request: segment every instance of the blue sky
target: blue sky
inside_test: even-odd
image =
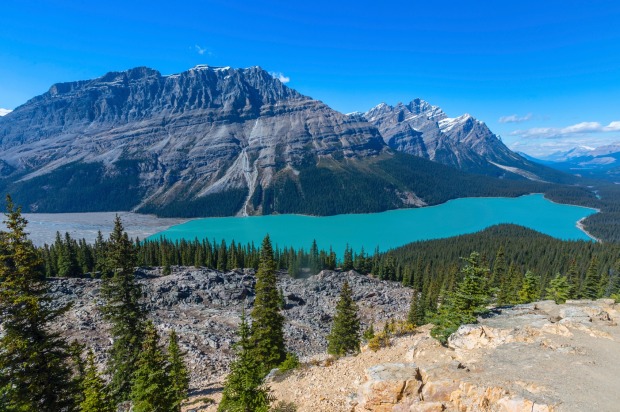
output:
[[[468,112],[489,125],[511,147],[537,155],[578,144],[593,146],[620,140],[620,2],[591,0],[483,1],[391,1],[387,2],[211,1],[54,1],[4,0],[0,6],[0,108],[12,109],[46,90],[52,83],[97,77],[109,71],[147,65],[169,75],[200,64],[240,67],[259,66],[289,79],[288,85],[341,111],[364,111],[381,102],[393,104],[419,97],[441,107],[452,117]]]

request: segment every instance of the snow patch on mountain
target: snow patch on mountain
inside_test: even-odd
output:
[[[524,177],[532,181],[545,182],[545,181],[541,179],[533,173],[527,171],[519,168],[500,164],[495,162],[490,161],[488,162],[494,165],[496,165],[495,166],[507,171]]]

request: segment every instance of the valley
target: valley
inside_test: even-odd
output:
[[[620,300],[620,185],[615,185],[615,148],[551,165],[510,150],[486,123],[467,113],[451,117],[443,109],[419,98],[347,114],[288,86],[289,78],[256,66],[237,68],[201,64],[170,75],[142,66],[89,79],[54,83],[48,90],[0,116],[0,192],[7,193],[6,229],[0,236],[0,410],[77,411],[208,411],[255,411],[541,411],[586,410],[591,403],[606,411],[617,397],[574,396],[581,374],[597,374],[596,387],[609,392],[608,374],[589,364],[610,362],[614,374],[618,367],[609,357],[618,347],[616,302]],[[555,373],[552,382],[532,367],[574,362],[571,374]],[[574,164],[598,167],[596,173],[576,174]],[[269,392],[285,403],[275,405]]]

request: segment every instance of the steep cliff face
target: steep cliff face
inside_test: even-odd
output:
[[[378,128],[386,144],[393,149],[442,163],[466,171],[501,177],[556,181],[563,177],[542,166],[529,161],[507,148],[497,136],[482,122],[467,114],[454,118],[449,118],[440,108],[420,99],[415,99],[407,104],[399,103],[393,106],[382,103],[366,112],[363,117]]]
[[[128,210],[180,217],[297,213],[320,215],[376,212],[395,208],[433,204],[464,196],[512,196],[545,189],[537,185],[526,184],[522,181],[562,181],[543,166],[534,166],[506,148],[484,124],[468,116],[450,119],[438,108],[420,100],[394,107],[381,105],[365,114],[345,115],[288,87],[260,68],[235,69],[228,67],[198,66],[185,72],[165,76],[147,67],[109,73],[97,79],[57,84],[0,119],[0,191],[13,193],[15,200],[30,212],[71,212]],[[462,172],[520,179],[520,183],[507,183]]]
[[[130,168],[139,175],[133,185],[144,206],[156,209],[181,199],[191,201],[215,193],[236,192],[239,214],[256,212],[249,200],[258,186],[267,187],[277,173],[284,170],[294,173],[297,168],[316,163],[319,158],[358,159],[379,154],[386,149],[377,130],[365,122],[353,119],[331,109],[321,102],[302,95],[284,85],[259,67],[239,69],[198,66],[186,72],[165,76],[152,69],[142,68],[110,73],[94,80],[56,84],[46,93],[33,99],[0,120],[0,145],[3,176],[18,175],[23,182],[79,165],[90,164],[103,165],[96,172],[111,178],[128,173],[120,164]]]

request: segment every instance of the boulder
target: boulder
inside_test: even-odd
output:
[[[373,411],[378,412],[389,411],[405,397],[416,398],[422,384],[418,367],[413,363],[394,363],[392,364],[381,364],[370,367],[366,371],[366,382],[360,386],[358,393],[358,411]]]

